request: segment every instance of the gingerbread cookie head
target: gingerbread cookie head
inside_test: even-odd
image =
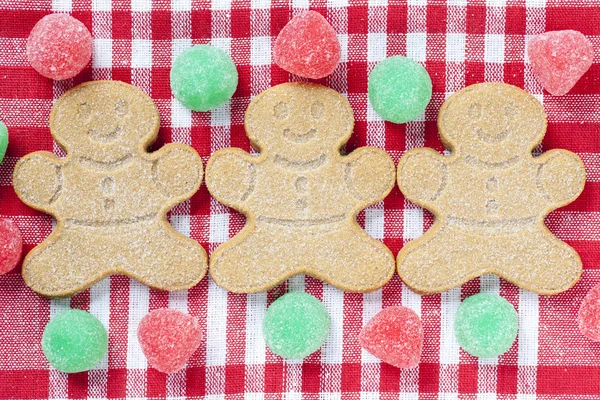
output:
[[[439,135],[446,146],[461,155],[489,165],[499,165],[530,154],[533,148],[539,144],[544,136],[547,124],[546,115],[541,104],[533,96],[514,86],[495,83],[482,83],[467,87],[451,96],[441,108],[438,120]]]
[[[103,81],[91,81],[78,86],[58,99],[53,108],[50,118],[50,130],[56,141],[71,155],[101,163],[111,163],[144,151],[147,146],[156,139],[160,123],[158,112],[151,98],[137,87],[116,81],[109,84]]]
[[[347,141],[351,134],[354,122],[352,110],[347,100],[334,90],[320,85],[307,83],[287,83],[270,88],[256,97],[250,104],[245,115],[245,127],[253,147],[271,157],[280,157],[293,163],[304,163],[339,151],[340,147]]]

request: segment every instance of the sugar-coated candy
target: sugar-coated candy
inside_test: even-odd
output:
[[[341,48],[335,30],[320,13],[313,11],[307,11],[292,18],[283,28],[276,39],[273,51],[274,61],[281,68],[296,75],[307,78],[318,79],[330,75],[339,63],[341,55]]]
[[[535,36],[528,42],[527,49],[532,68],[532,72],[540,84],[550,93],[557,96],[563,95],[570,91],[580,78],[591,66],[594,56],[593,46],[590,40],[580,32],[572,30],[564,30],[562,31],[551,31]]]
[[[377,64],[370,74],[368,80],[368,97],[375,111],[385,120],[400,124],[414,120],[423,113],[432,96],[432,82],[426,69],[416,62],[406,57],[400,56],[393,56],[386,59]]]
[[[45,356],[53,367],[60,371],[70,373],[82,372],[92,369],[103,358],[107,351],[108,337],[104,326],[96,317],[82,310],[73,309],[64,312],[52,318],[45,328],[42,338],[42,349]]]
[[[201,328],[196,318],[186,313],[172,309],[163,308],[155,310],[144,316],[139,325],[137,333],[139,342],[143,352],[151,366],[164,373],[172,373],[182,369],[201,343],[203,337]]]
[[[489,358],[496,357],[510,349],[517,336],[518,328],[518,317],[514,308],[507,300],[494,294],[480,293],[465,299],[460,305],[457,312],[455,322],[455,332],[459,345],[469,354],[482,358]]]
[[[10,219],[0,218],[0,275],[7,273],[15,267],[21,259],[23,242],[21,233],[17,226]]]
[[[0,164],[3,160],[8,146],[9,137],[8,136],[8,130],[6,126],[3,122],[0,121]]]
[[[92,37],[89,31],[83,23],[68,14],[50,14],[39,20],[30,33],[26,46],[26,53],[30,64],[37,72],[46,77],[56,80],[62,80],[72,78],[81,72],[90,61],[92,53]]]
[[[266,312],[263,328],[265,341],[272,352],[284,358],[295,359],[306,357],[320,348],[329,334],[330,324],[330,317],[324,305],[317,299],[311,295],[303,292],[290,292],[273,302]]]
[[[600,284],[598,284],[589,291],[584,298],[578,312],[578,322],[579,328],[582,334],[591,340],[600,342]]]
[[[413,368],[419,364],[423,343],[423,330],[421,321],[417,314],[409,308],[400,306],[392,306],[384,309],[374,316],[361,331],[359,335],[359,343],[363,348],[376,357],[387,363],[399,368]]]
[[[222,50],[209,45],[196,45],[186,50],[177,57],[173,64],[170,74],[170,83],[173,94],[184,106],[195,111],[208,111],[223,105],[233,96],[238,84],[238,74],[235,64],[229,55]]]

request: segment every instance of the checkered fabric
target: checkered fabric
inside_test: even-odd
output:
[[[600,231],[600,71],[598,61],[567,96],[549,96],[533,78],[525,47],[528,37],[548,30],[577,29],[588,35],[600,55],[600,2],[596,0],[417,0],[401,1],[373,0],[285,1],[251,0],[0,0],[0,118],[9,126],[11,142],[6,159],[0,166],[1,214],[13,219],[23,232],[26,252],[45,238],[52,230],[52,220],[20,203],[11,186],[11,174],[17,158],[39,149],[64,154],[53,142],[47,125],[52,101],[78,82],[101,79],[123,80],[138,86],[151,95],[160,110],[162,126],[156,148],[171,141],[191,144],[206,161],[214,150],[231,146],[251,149],[243,128],[243,113],[252,97],[275,84],[298,79],[272,64],[271,51],[275,36],[292,16],[308,8],[321,12],[337,31],[342,49],[342,62],[332,75],[321,82],[348,96],[356,115],[356,127],[348,149],[369,145],[386,149],[396,162],[406,149],[427,146],[443,151],[436,129],[437,111],[445,98],[466,85],[487,81],[503,81],[523,88],[543,102],[549,117],[548,133],[539,151],[560,147],[579,153],[587,168],[588,182],[580,199],[550,215],[546,221],[550,229],[579,252],[586,270],[576,288],[549,298],[522,290],[490,275],[440,295],[420,297],[402,285],[397,276],[381,290],[367,294],[344,293],[309,277],[298,276],[270,292],[248,295],[228,293],[206,278],[190,291],[169,293],[152,290],[125,277],[115,276],[70,299],[48,300],[26,288],[18,269],[0,278],[0,398],[281,398],[522,399],[600,399],[600,346],[579,335],[575,314],[584,295],[599,279]],[[230,53],[239,69],[239,87],[230,103],[210,113],[191,113],[173,99],[168,85],[171,60],[187,47],[207,42]],[[260,330],[267,305],[286,290],[305,290],[322,300],[332,316],[332,331],[322,349],[303,360],[285,361],[267,350]],[[94,39],[93,61],[76,79],[59,82],[48,81],[29,67],[25,55],[26,36],[38,19],[51,12],[69,12],[89,27]],[[367,102],[367,75],[379,60],[398,53],[424,64],[433,79],[433,98],[423,117],[404,126],[382,122]],[[453,333],[454,314],[462,298],[481,291],[497,293],[509,300],[518,310],[520,326],[517,341],[507,353],[495,359],[477,359],[460,350]],[[41,352],[40,339],[48,319],[69,307],[87,310],[98,317],[109,331],[109,355],[92,371],[69,375],[52,370]],[[150,310],[167,306],[197,315],[207,338],[182,371],[168,376],[148,367],[135,335],[140,320]],[[417,369],[402,370],[383,364],[360,348],[356,338],[362,326],[382,308],[400,304],[413,308],[423,319],[425,340],[421,363]],[[197,240],[210,252],[241,229],[245,218],[212,199],[204,185],[192,199],[171,211],[171,223],[180,231]],[[358,215],[365,229],[397,253],[405,242],[421,235],[432,223],[431,215],[405,200],[396,187],[387,199]]]

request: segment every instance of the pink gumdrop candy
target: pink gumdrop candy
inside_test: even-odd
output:
[[[359,334],[359,343],[363,348],[376,357],[387,363],[399,368],[413,368],[419,364],[423,343],[423,329],[420,319],[416,313],[409,308],[398,306],[385,308],[372,318]]]
[[[582,334],[591,340],[600,342],[600,284],[598,284],[589,291],[583,300],[578,313],[578,320],[579,328]]]
[[[0,275],[7,273],[15,267],[20,261],[22,253],[22,246],[23,244],[21,232],[11,220],[2,218],[0,221]]]
[[[591,66],[594,56],[593,46],[589,39],[580,32],[571,30],[547,32],[533,37],[528,43],[528,54],[531,64],[533,73],[541,85],[550,93],[557,96],[566,94],[577,82],[581,77]]]
[[[293,18],[286,24],[277,37],[274,47],[274,62],[283,69],[296,75],[307,78],[316,79],[322,78],[332,73],[338,64],[341,56],[340,45],[335,31],[322,15],[314,11],[308,11]]]
[[[151,366],[164,373],[173,373],[183,368],[189,359],[199,346],[202,340],[202,331],[195,317],[177,310],[164,308],[155,310],[146,315],[141,321],[138,328],[138,339],[143,352]]]
[[[72,78],[84,69],[91,59],[92,51],[92,38],[90,33],[83,23],[67,14],[50,14],[39,20],[32,30],[27,41],[26,48],[27,57],[32,67],[40,74],[50,79],[61,80]]]

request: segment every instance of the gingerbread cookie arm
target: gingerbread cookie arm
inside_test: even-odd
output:
[[[399,188],[406,198],[414,203],[431,210],[437,199],[441,195],[445,188],[447,181],[447,159],[432,149],[426,148],[421,148],[407,151],[399,161],[397,177]]]
[[[246,208],[244,206],[245,201],[254,191],[256,175],[257,159],[251,156],[243,150],[235,148],[230,148],[217,151],[211,157],[208,162],[206,170],[206,184],[212,196],[222,203],[228,206],[241,211]]]
[[[13,184],[15,191],[18,196],[24,203],[37,210],[52,214],[53,208],[53,203],[59,198],[62,188],[62,167],[64,164],[64,160],[49,152],[42,151],[29,154],[20,159],[15,166],[13,177]]]
[[[345,182],[350,191],[360,202],[361,209],[377,202],[386,197],[394,186],[395,174],[395,166],[389,155],[384,151],[380,149],[371,147],[363,147],[356,150],[344,158],[346,164],[345,169]]]
[[[164,146],[156,152],[151,154],[152,162],[153,160],[152,172],[155,183],[161,192],[175,203],[178,203],[191,197],[198,189],[201,183],[203,175],[203,170],[201,158],[195,150],[187,145],[176,143],[171,143]]]
[[[538,165],[537,176],[537,186],[539,191],[547,198],[549,207],[553,209],[569,204],[577,198],[583,190],[586,178],[586,172],[582,161],[577,155],[569,151],[560,149],[549,151],[534,159]]]

